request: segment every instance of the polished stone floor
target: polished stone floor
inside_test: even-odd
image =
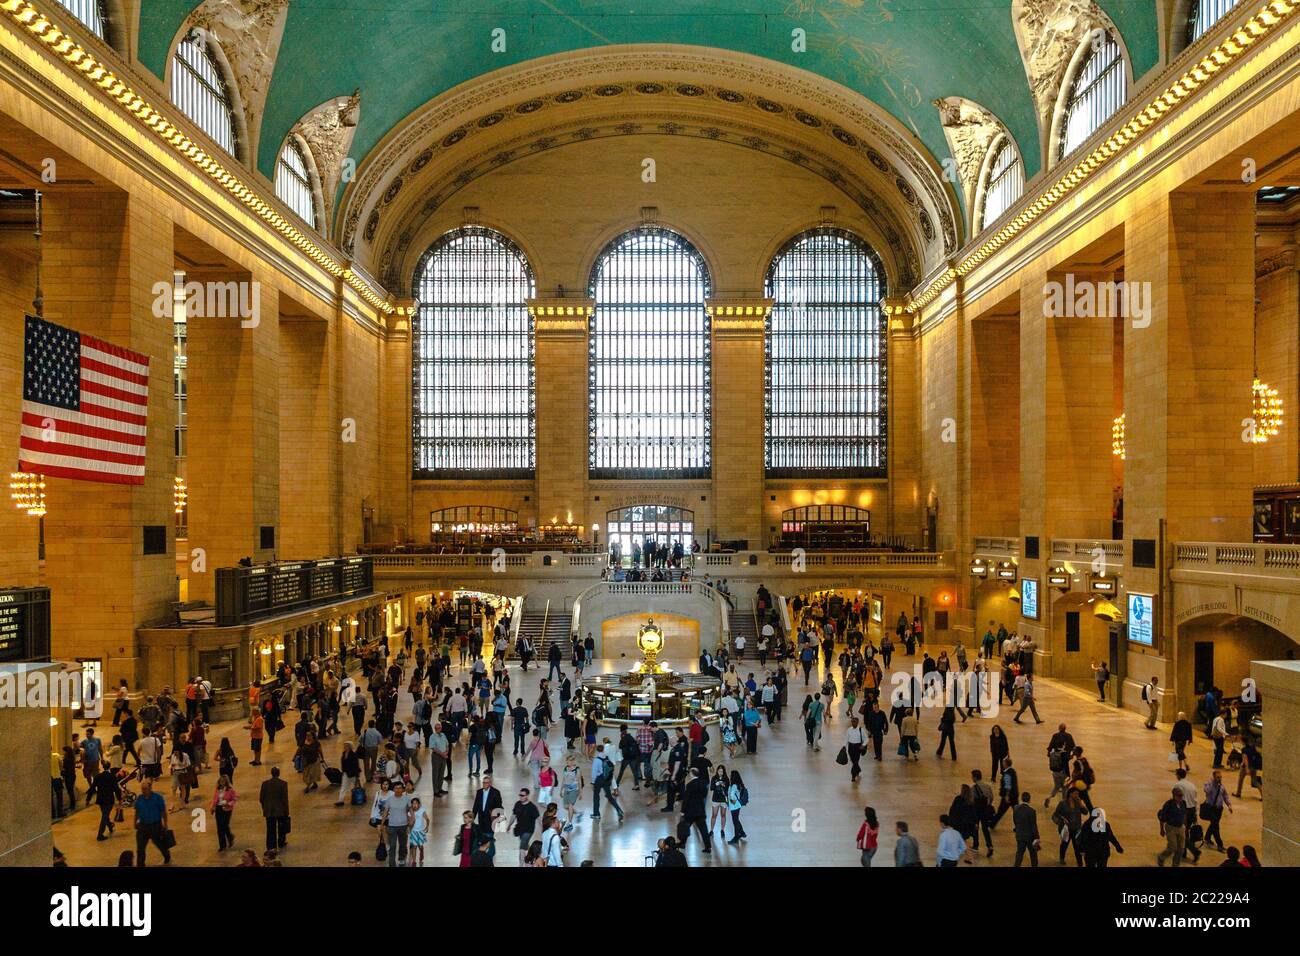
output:
[[[775,726],[762,728],[757,755],[735,759],[751,795],[742,819],[749,839],[732,848],[718,839],[709,857],[692,838],[687,851],[692,866],[857,866],[855,839],[865,805],[874,806],[883,825],[876,865],[892,866],[895,821],[905,819],[920,842],[926,866],[933,865],[938,822],[973,767],[989,774],[988,732],[994,722],[1006,729],[1022,787],[1034,794],[1045,847],[1041,865],[1057,866],[1055,835],[1041,801],[1052,785],[1045,758],[1046,743],[1058,722],[1064,720],[1096,770],[1095,804],[1104,807],[1126,854],[1110,858],[1114,866],[1151,866],[1164,843],[1154,817],[1175,779],[1169,756],[1169,725],[1149,732],[1135,713],[1116,710],[1075,687],[1042,679],[1038,686],[1038,706],[1045,723],[1014,725],[1006,708],[994,718],[959,723],[956,733],[959,760],[935,757],[937,712],[922,715],[920,762],[907,764],[895,755],[896,736],[889,734],[883,762],[864,761],[864,773],[856,785],[834,760],[847,726],[839,700],[819,753],[807,748],[796,708],[803,699],[802,678],[795,677],[790,696],[796,710]],[[326,787],[307,796],[292,769],[293,737],[288,730],[264,751],[264,766],[253,767],[242,722],[213,726],[211,748],[226,734],[241,757],[234,784],[241,797],[232,822],[238,846],[262,851],[265,833],[256,793],[272,766],[279,765],[290,784],[293,831],[281,861],[286,866],[342,866],[351,850],[360,850],[366,865],[374,866],[375,832],[367,825],[368,807],[335,807],[336,789]],[[608,811],[597,822],[590,819],[590,787],[583,796],[583,815],[569,838],[568,866],[590,858],[597,866],[641,866],[658,838],[673,831],[676,817],[646,805],[645,793],[632,791],[630,772],[622,790],[627,817],[622,824]],[[417,785],[417,794],[430,812],[431,824],[425,866],[455,866],[450,847],[463,810],[470,808],[477,783],[463,774],[463,746],[453,756],[454,779],[447,797],[434,799],[428,777]],[[95,842],[98,813],[92,807],[55,824],[55,842],[73,866],[114,866],[121,851],[134,848],[129,818],[108,841]],[[215,830],[192,832],[178,813],[171,820],[179,842],[172,855],[175,866],[234,866],[238,852],[218,853]],[[1257,791],[1247,789],[1221,827],[1228,845],[1260,844],[1261,806]],[[508,810],[531,777],[522,760],[510,756],[509,733],[495,760],[495,783]],[[978,857],[971,867],[1011,866],[1014,851],[1009,815],[995,833],[993,858]],[[1198,786],[1209,778],[1211,745],[1199,732],[1190,754],[1193,780]],[[524,675],[511,665],[514,691],[532,705],[541,672],[534,668]],[[516,838],[499,835],[496,865],[517,866]],[[205,773],[190,807],[207,806],[215,781],[215,773]],[[325,741],[328,763],[336,766],[343,736]],[[550,741],[558,762],[564,744],[560,727],[551,727]],[[1209,850],[1199,866],[1218,865],[1223,855]],[[719,734],[714,730],[709,757],[719,761]],[[597,670],[624,669],[626,661],[604,662]],[[904,657],[893,662],[911,668],[911,659]],[[161,862],[150,847],[149,863]]]

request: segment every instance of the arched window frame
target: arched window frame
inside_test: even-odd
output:
[[[1063,80],[1054,116],[1051,140],[1054,161],[1060,162],[1076,152],[1114,117],[1126,102],[1131,85],[1130,63],[1121,39],[1115,30],[1098,27],[1088,33],[1078,47]],[[1098,30],[1104,32],[1104,41],[1099,45],[1094,41]],[[1076,115],[1081,118],[1077,126],[1073,125]]]
[[[174,47],[169,67],[170,73],[168,87],[173,104],[192,122],[221,148],[236,159],[240,158],[245,136],[241,126],[237,87],[232,81],[228,63],[216,40],[206,31],[196,28],[189,28]]]
[[[323,199],[319,174],[311,151],[303,140],[296,134],[291,133],[285,140],[277,157],[274,187],[277,197],[296,215],[312,228],[319,231],[324,220]],[[296,156],[302,167],[301,172],[293,167],[286,157],[287,153]]]
[[[712,293],[712,274],[702,254],[684,235],[661,226],[645,225],[627,230],[608,242],[596,257],[590,272],[588,293],[596,302],[589,321],[589,477],[593,479],[698,479],[711,477],[711,421],[712,411],[711,324],[705,301]],[[669,382],[682,406],[676,417],[685,431],[688,421],[699,418],[699,434],[650,437],[640,431],[648,411],[653,413],[652,425],[672,420],[672,410],[613,411],[609,399],[627,392],[604,386],[601,375],[606,363],[604,354],[611,334],[602,327],[610,306],[602,310],[601,282],[606,263],[640,238],[656,238],[673,245],[695,272],[676,276],[677,292],[698,281],[700,294],[697,302],[678,299],[662,303],[685,317],[698,307],[699,328],[677,332],[667,331],[663,322],[646,322],[620,335],[623,347],[641,343],[647,348],[667,337],[673,351],[681,353],[672,363],[657,366],[681,372],[675,382]],[[701,369],[699,389],[686,390],[682,385],[690,368]],[[615,417],[614,434],[601,434],[598,420]],[[649,359],[632,357],[628,360],[652,368]],[[640,304],[632,300],[615,305],[634,306]],[[672,442],[680,440],[680,445],[674,454]],[[696,347],[691,346],[691,337],[696,336]]]
[[[855,233],[840,229],[823,227],[805,231],[789,239],[773,256],[765,278],[765,295],[775,301],[766,323],[764,408],[765,472],[768,478],[885,478],[888,470],[888,325],[883,306],[887,291],[887,277],[880,256],[871,245]],[[864,312],[866,320],[858,329],[833,332],[818,328],[816,318],[805,319],[802,329],[779,330],[793,304],[783,301],[778,282],[783,261],[811,239],[830,236],[849,243],[872,267],[862,299],[851,304]],[[806,379],[825,374],[827,364],[838,364],[840,372],[857,375],[865,366],[861,355],[877,370],[873,384],[870,374],[833,391],[814,389],[812,380],[799,384],[800,370]],[[800,349],[800,338],[811,353],[799,360],[783,361],[776,343],[781,336],[791,339],[785,346],[792,352]],[[829,343],[841,358],[837,363],[815,349]],[[831,405],[804,409],[808,397],[819,395]],[[801,420],[811,423],[799,434],[782,434]],[[786,375],[778,376],[778,365],[787,364]]]
[[[534,323],[525,303],[535,296],[535,277],[528,257],[514,241],[499,231],[481,226],[467,226],[444,234],[419,258],[412,285],[418,303],[411,327],[412,363],[412,476],[416,479],[524,479],[534,477],[536,460]],[[438,303],[424,298],[431,291],[426,274],[431,261],[465,239],[488,239],[523,271],[515,275],[502,274],[502,293],[492,292],[489,299],[469,298],[474,307],[498,309],[509,327],[505,333],[498,327],[467,329],[464,325],[436,330],[427,327],[454,303]],[[470,385],[452,392],[447,370],[467,366],[495,381],[490,386]],[[451,361],[440,361],[435,349],[440,340],[469,351],[469,357],[450,355]],[[467,410],[464,405],[485,395],[498,399]],[[505,354],[503,334],[513,340],[514,354]],[[483,425],[484,420],[498,425],[491,435]],[[421,340],[433,335],[427,350]]]
[[[1005,133],[1001,133],[991,143],[980,171],[975,199],[976,218],[973,231],[977,233],[998,219],[1023,196],[1025,180],[1023,159],[1015,141]],[[1007,165],[1002,166],[1003,159],[1008,156],[1013,157]]]

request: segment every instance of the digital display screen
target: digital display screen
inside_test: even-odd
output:
[[[1022,616],[1028,619],[1039,620],[1039,580],[1032,578],[1026,578],[1021,583],[1021,594]]]
[[[1127,600],[1128,640],[1149,647],[1154,647],[1154,598],[1150,595],[1128,592]]]
[[[637,703],[635,702],[630,705],[630,717],[634,719],[640,719],[652,717],[652,709],[650,703]]]

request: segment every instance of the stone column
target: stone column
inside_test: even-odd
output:
[[[276,552],[280,557],[292,559],[315,559],[337,553],[338,527],[337,458],[341,434],[340,420],[333,398],[334,339],[329,322],[304,314],[286,314],[282,304],[279,335],[279,464],[282,478],[279,493],[279,526]]]
[[[1267,705],[1268,737],[1280,744],[1270,748],[1264,774],[1263,832],[1261,857],[1268,866],[1300,867],[1300,748],[1285,745],[1284,741],[1294,741],[1300,732],[1300,661],[1254,661],[1251,668],[1261,699]]]
[[[252,318],[226,314],[210,315],[212,302],[230,302],[230,292],[206,297],[202,314],[189,316],[188,327],[189,546],[204,550],[207,573],[190,573],[190,600],[214,600],[216,569],[234,566],[245,556],[257,563],[273,559],[279,546],[261,548],[261,528],[268,527],[278,535],[280,465],[279,338],[278,292],[246,272],[205,272],[186,275],[187,284],[198,281],[205,290],[234,288],[242,302],[257,303],[259,314]]]
[[[1022,540],[1019,578],[1039,581],[1039,620],[1022,620],[1020,627],[1038,643],[1041,672],[1051,676],[1067,676],[1067,672],[1085,666],[1087,653],[1066,659],[1063,628],[1054,627],[1052,601],[1055,593],[1045,586],[1053,538],[1109,539],[1111,532],[1112,473],[1111,456],[1114,360],[1114,321],[1109,309],[1097,315],[1096,292],[1110,278],[1030,267],[1022,276],[1020,296],[1020,513],[1020,534],[1038,539],[1039,558],[1030,557],[1028,544]],[[1091,289],[1093,307],[1076,297],[1077,290]]]
[[[880,527],[873,512],[873,530],[889,535],[908,535],[919,541],[922,524],[919,489],[919,388],[915,318],[903,308],[903,299],[888,298],[883,307],[888,328],[887,378],[888,388],[888,520]]]
[[[536,447],[537,523],[548,523],[554,515],[563,521],[571,512],[575,523],[584,523],[587,511],[588,441],[588,330],[595,299],[585,298],[535,298],[526,303],[535,323]]]
[[[1127,216],[1125,227],[1126,279],[1149,297],[1149,318],[1139,317],[1126,325],[1124,383],[1126,423],[1125,502],[1126,590],[1166,596],[1159,606],[1155,649],[1146,650],[1130,644],[1128,672],[1144,678],[1154,672],[1176,697],[1172,710],[1193,711],[1192,653],[1181,654],[1172,620],[1173,606],[1168,570],[1173,543],[1180,541],[1252,541],[1254,445],[1243,439],[1252,414],[1253,338],[1255,315],[1255,198],[1253,190],[1172,193]],[[1145,542],[1156,551],[1156,568],[1134,566],[1135,542]]]
[[[46,319],[150,357],[148,425],[144,485],[127,485],[52,478],[47,480],[46,557],[43,581],[52,591],[52,654],[64,658],[102,658],[104,688],[112,688],[122,678],[138,689],[136,627],[165,617],[168,602],[176,600],[172,505],[175,408],[172,379],[172,317],[173,223],[151,198],[106,191],[56,190],[46,194],[44,206],[43,277]],[[162,554],[143,555],[143,526],[162,526],[169,542]],[[154,293],[158,283],[166,284],[165,295]]]
[[[753,551],[767,548],[770,524],[764,520],[764,457],[765,324],[773,305],[773,299],[754,296],[741,298],[709,299],[706,304],[712,327],[712,450],[713,496],[716,537],[721,540],[745,539]]]

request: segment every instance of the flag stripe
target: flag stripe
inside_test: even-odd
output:
[[[28,434],[29,428],[23,428],[23,448],[26,453],[39,453],[75,457],[91,451],[97,460],[125,465],[145,465],[145,455],[126,450],[121,443],[88,439],[84,446],[75,442],[47,442],[40,439],[38,434]]]
[[[82,376],[81,389],[83,394],[89,393],[93,395],[116,400],[134,407],[140,407],[147,406],[147,402],[140,402],[138,397],[129,392],[96,382],[88,380],[87,376]]]
[[[56,437],[76,442],[68,436],[73,436],[117,442],[135,448],[144,448],[145,438],[143,430],[136,432],[125,432],[88,423],[84,420],[52,419],[24,412],[22,419],[22,432],[42,440],[47,429],[53,431]]]
[[[149,360],[147,356],[132,352],[84,335],[81,338],[81,352],[84,357],[89,357],[104,363],[116,366],[128,372],[147,377],[149,373]]]
[[[115,472],[107,469],[124,466],[106,465],[102,468],[82,468],[75,465],[55,464],[36,460],[39,456],[31,456],[20,459],[20,469],[30,473],[36,473],[52,477],[59,477],[105,483],[140,485],[144,484],[144,471],[143,467],[126,472]],[[71,459],[80,463],[83,459]]]
[[[138,426],[143,429],[146,425],[146,414],[137,414],[129,409],[120,408],[106,400],[87,402],[84,397],[81,406],[81,414],[119,422],[129,425]],[[140,406],[130,406],[135,408]]]
[[[113,379],[131,383],[140,386],[148,386],[148,374],[142,375],[132,371],[125,370],[109,363],[101,361],[83,353],[81,360],[81,366],[83,370],[88,370],[103,374],[109,382]]]

